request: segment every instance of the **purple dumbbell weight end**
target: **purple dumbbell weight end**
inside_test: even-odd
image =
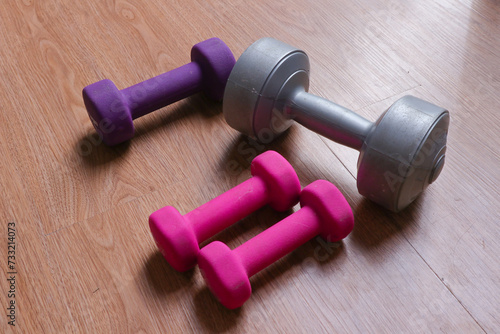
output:
[[[226,82],[235,63],[235,59],[229,47],[219,38],[211,38],[193,46],[191,53],[192,62],[178,68],[122,90],[118,89],[111,80],[105,79],[83,88],[83,99],[90,118],[96,130],[107,145],[115,145],[131,139],[134,134],[133,120],[151,112],[192,95],[203,90],[211,98],[215,100],[222,100]]]

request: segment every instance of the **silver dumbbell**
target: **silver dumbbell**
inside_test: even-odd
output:
[[[350,110],[323,98],[308,93],[309,83],[309,59],[305,52],[272,38],[263,38],[254,43],[241,55],[230,75],[225,90],[223,102],[223,113],[228,124],[237,130],[261,141],[267,141],[285,131],[295,120],[310,129],[336,142],[359,150],[357,186],[360,193],[375,202],[393,211],[399,211],[408,206],[426,187],[437,179],[444,165],[445,160],[446,142],[450,118],[447,110],[412,96],[406,96],[398,100],[383,113],[375,123],[369,121]]]

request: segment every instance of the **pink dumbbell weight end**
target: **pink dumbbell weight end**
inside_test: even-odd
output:
[[[151,214],[149,221],[151,231],[157,245],[165,258],[173,268],[179,271],[186,271],[193,267],[196,263],[200,243],[247,216],[267,204],[279,211],[286,211],[298,202],[300,190],[300,184],[297,176],[293,168],[284,157],[274,151],[268,151],[258,156],[252,161],[251,170],[253,177],[183,216],[172,206],[165,207]]]
[[[255,237],[233,250],[223,243],[218,241],[213,242],[201,249],[198,259],[200,269],[210,289],[223,305],[231,309],[240,307],[251,296],[251,287],[249,278],[319,234],[326,240],[333,242],[339,241],[346,237],[353,229],[354,221],[352,211],[345,198],[337,188],[329,182],[324,180],[318,180],[305,187],[300,195],[301,209],[274,225]]]

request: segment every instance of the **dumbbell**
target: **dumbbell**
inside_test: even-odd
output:
[[[447,110],[412,96],[402,97],[386,110],[374,124],[349,109],[309,93],[309,60],[305,52],[271,38],[263,38],[251,45],[240,57],[229,76],[223,99],[223,111],[226,121],[235,129],[264,142],[268,142],[287,129],[295,120],[310,129],[330,139],[359,151],[357,184],[358,190],[361,194],[389,209],[397,212],[407,206],[430,184],[437,179],[445,163],[446,141],[450,118]]]
[[[198,258],[198,265],[210,289],[220,302],[228,308],[233,309],[242,306],[252,293],[249,278],[283,257],[318,234],[326,240],[332,242],[340,241],[352,231],[354,223],[353,213],[345,198],[333,184],[324,180],[318,180],[305,187],[300,195],[301,208],[297,211],[233,250],[223,243],[218,241],[213,242],[201,249]]]
[[[187,271],[195,265],[199,249],[199,244],[267,204],[279,211],[286,211],[292,207],[298,202],[300,191],[300,183],[298,177],[293,168],[284,157],[274,151],[266,151],[255,158],[251,164],[251,173],[253,177],[183,216],[173,206],[167,206],[153,213],[149,219],[149,226],[155,241],[163,256],[172,267],[179,271]]]
[[[235,62],[234,56],[228,46],[221,40],[217,38],[211,38],[193,46],[191,53],[191,62],[183,66],[122,90],[118,89],[111,80],[105,79],[83,88],[83,99],[89,116],[95,129],[106,145],[115,145],[131,139],[134,134],[133,120],[165,106],[185,98],[198,92],[203,91],[211,98],[218,101],[222,99],[225,85]]]

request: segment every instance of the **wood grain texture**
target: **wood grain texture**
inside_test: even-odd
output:
[[[399,2],[395,0],[317,1],[158,1],[112,0],[89,2],[19,0],[3,3],[0,13],[0,182],[2,193],[0,204],[0,307],[7,308],[7,222],[17,222],[17,325],[9,327],[6,316],[0,316],[1,333],[174,333],[189,332],[374,333],[397,332],[500,333],[500,209],[500,134],[500,1],[492,0]],[[410,93],[450,109],[452,120],[445,168],[439,179],[413,205],[400,214],[392,214],[361,197],[355,188],[357,152],[332,142],[296,125],[272,144],[255,144],[226,125],[219,104],[199,94],[136,121],[136,136],[128,143],[111,148],[99,143],[80,98],[83,86],[108,77],[121,89],[189,62],[190,46],[214,35],[224,40],[238,57],[253,41],[269,35],[305,50],[311,58],[311,92],[349,107],[373,121],[399,97]],[[253,297],[238,311],[225,310],[209,293],[197,268],[183,275],[172,270],[159,254],[148,230],[148,214],[168,204],[185,213],[250,177],[250,160],[268,148],[282,153],[297,170],[302,186],[321,178],[333,181],[346,196],[355,213],[356,229],[343,243],[331,245],[314,239],[252,278]],[[277,213],[265,207],[216,237],[234,248],[290,213]]]

